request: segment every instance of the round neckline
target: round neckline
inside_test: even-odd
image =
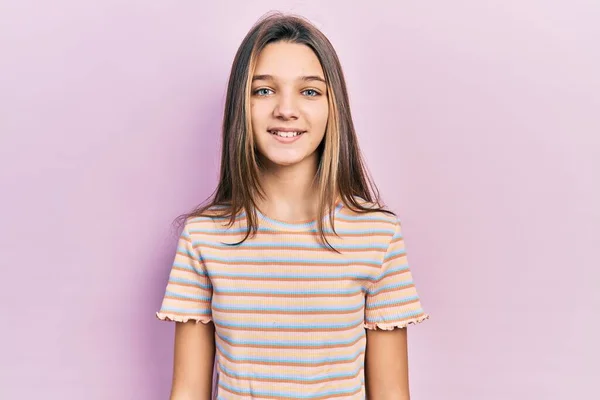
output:
[[[261,212],[257,207],[256,212],[260,219],[268,225],[276,229],[301,230],[303,229],[316,228],[317,223],[317,219],[291,222],[289,221],[284,221],[270,217]],[[333,217],[335,218],[340,210],[343,206],[343,203],[340,199],[335,206],[334,213]],[[325,221],[328,217],[328,212],[322,217]]]

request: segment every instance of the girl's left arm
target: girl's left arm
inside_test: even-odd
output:
[[[367,329],[367,340],[365,370],[366,387],[368,400],[409,400],[408,358],[407,343],[407,328],[397,328],[392,330],[375,330]]]

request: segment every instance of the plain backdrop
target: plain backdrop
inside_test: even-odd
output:
[[[206,199],[217,181],[222,110],[229,69],[236,49],[254,21],[270,10],[298,13],[312,20],[332,40],[344,67],[361,147],[384,200],[401,218],[414,277],[431,320],[409,328],[411,389],[414,400],[599,399],[600,317],[599,227],[600,221],[600,5],[599,1],[501,0],[407,1],[146,1],[4,0],[0,2],[0,399],[160,400],[169,398],[174,325],[156,320],[178,234],[171,221]]]

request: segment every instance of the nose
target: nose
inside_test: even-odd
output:
[[[277,101],[275,105],[274,112],[274,116],[277,118],[286,120],[293,119],[297,119],[299,114],[295,97],[292,93],[282,93],[277,96]]]

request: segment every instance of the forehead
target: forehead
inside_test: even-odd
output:
[[[283,42],[276,42],[268,45],[261,51],[258,57],[255,71],[255,75],[261,75],[265,74],[272,75],[276,78],[293,80],[299,76],[316,75],[324,78],[323,70],[318,58],[311,48],[303,44]]]

